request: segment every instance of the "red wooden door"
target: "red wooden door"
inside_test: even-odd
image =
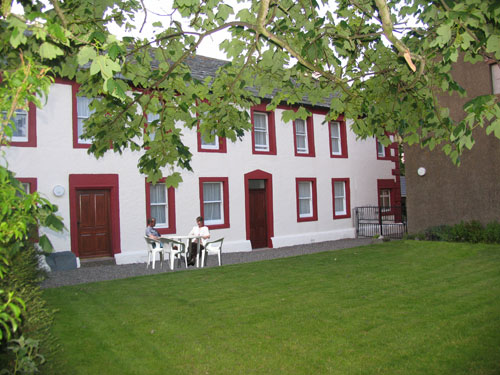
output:
[[[110,228],[110,197],[109,190],[77,190],[77,205],[78,251],[81,258],[112,256]]]
[[[268,246],[267,217],[267,210],[266,189],[260,189],[254,190],[249,190],[250,222],[250,239],[252,248],[263,248]]]

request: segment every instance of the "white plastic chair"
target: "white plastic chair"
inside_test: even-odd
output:
[[[208,260],[208,255],[213,255],[217,254],[218,258],[219,266],[221,266],[221,258],[222,246],[224,238],[222,238],[217,240],[208,242],[206,243],[204,249],[200,252],[202,252],[201,267],[205,267],[205,257],[206,255]]]
[[[174,264],[175,259],[178,259],[181,264],[184,257],[185,267],[188,268],[186,247],[184,243],[168,238],[160,238],[161,243],[162,241],[164,251],[169,254],[169,259],[170,269],[173,270]]]
[[[164,254],[164,249],[160,247],[160,245],[159,241],[154,240],[150,238],[147,236],[145,236],[145,240],[147,244],[148,258],[147,269],[152,261],[152,269],[155,269],[155,265],[156,257],[157,254],[160,254],[160,264],[161,268],[163,266]]]

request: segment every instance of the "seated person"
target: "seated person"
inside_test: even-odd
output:
[[[200,251],[204,249],[204,246],[210,237],[209,228],[203,225],[203,217],[196,217],[196,224],[188,235],[201,236]],[[189,252],[188,265],[194,265],[196,260],[197,253],[198,247],[198,242],[197,244],[198,239],[194,239],[191,244],[191,248]]]
[[[145,231],[145,235],[150,238],[158,242],[161,236],[159,232],[154,228],[156,222],[155,218],[148,218],[147,221],[147,226]],[[153,247],[157,246],[155,245],[157,244],[153,243]],[[160,242],[160,247],[162,247],[162,245]]]

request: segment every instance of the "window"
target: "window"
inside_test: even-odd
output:
[[[394,136],[392,135],[388,135],[389,138],[393,143],[388,146],[384,146],[378,139],[376,139],[377,151],[377,159],[386,160],[391,160],[394,155],[393,153],[394,149]]]
[[[13,126],[13,132],[10,144],[11,146],[26,147],[36,147],[37,143],[36,136],[36,106],[29,102],[29,112],[23,109],[17,109],[13,114],[10,125]],[[4,119],[6,116],[6,112],[2,112]]]
[[[155,185],[146,181],[146,214],[148,218],[154,217],[156,220],[156,228],[160,234],[170,234],[176,232],[175,203],[175,190],[173,187],[167,188],[165,183],[165,179],[160,179]]]
[[[207,136],[201,135],[201,148],[204,149],[209,149],[213,150],[219,148],[219,140],[217,135],[214,135],[215,131],[212,131],[210,135],[211,135],[211,137]],[[208,139],[212,137],[214,138],[211,140]]]
[[[198,152],[213,152],[226,153],[227,149],[226,148],[226,142],[225,138],[221,138],[215,134],[215,130],[211,132],[211,137],[207,135],[203,134],[203,136],[198,130]]]
[[[385,146],[378,140],[377,141],[377,157],[380,158],[385,158],[386,154]]]
[[[147,123],[148,127],[155,121],[159,121],[160,119],[160,115],[158,114],[147,113]],[[155,136],[157,124],[156,122],[155,124],[151,125],[152,129],[149,129],[149,136],[151,141],[155,140]]]
[[[253,154],[261,154],[276,155],[276,148],[275,127],[274,112],[270,112],[266,111],[266,105],[262,104],[254,107],[251,110],[251,120],[253,125],[252,134]]]
[[[203,132],[203,135],[200,129],[200,124],[199,124],[201,120],[199,120],[197,130],[198,130],[197,134],[198,144],[198,152],[211,152],[226,153],[226,143],[224,138],[220,138],[216,133],[215,129],[208,132]]]
[[[15,127],[14,126],[12,137],[12,141],[17,142],[28,142],[28,113],[24,110],[16,110],[11,119],[14,123]]]
[[[204,222],[210,229],[229,228],[229,208],[228,185],[228,178],[200,178],[200,209],[201,215],[204,219]]]
[[[330,123],[329,129],[330,137],[330,153],[332,158],[348,158],[347,144],[346,125],[344,121],[334,121]]]
[[[89,145],[93,142],[89,139],[82,139],[82,135],[84,131],[84,124],[85,120],[89,118],[95,111],[89,108],[92,99],[84,96],[77,96],[77,130],[78,144]]]
[[[295,156],[308,156],[315,157],[314,138],[314,134],[313,121],[312,117],[308,117],[306,121],[301,119],[295,120],[293,126],[294,126],[295,146]]]
[[[313,221],[317,220],[317,213],[316,190],[316,178],[299,178],[296,180],[297,202],[297,219],[299,222],[304,221]]]
[[[336,178],[332,179],[333,201],[333,218],[336,219],[348,218],[351,217],[350,210],[350,180],[347,178]]]
[[[37,191],[37,179],[35,178],[16,178],[21,184],[23,189],[25,193],[30,194],[35,193],[33,192]]]
[[[301,119],[297,119],[296,121],[295,119],[295,131],[296,149],[297,153],[307,154],[308,152],[308,144],[307,129],[305,121]]]
[[[381,208],[382,212],[391,210],[390,209],[391,203],[391,189],[386,189],[384,188],[379,190],[379,204]]]
[[[269,142],[268,121],[268,117],[266,113],[255,112],[254,115],[254,135],[255,151],[269,151]]]

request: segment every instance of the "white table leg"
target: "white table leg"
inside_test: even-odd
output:
[[[197,252],[196,263],[196,267],[199,268],[200,266],[200,244],[201,240],[202,239],[198,238],[197,243]]]

